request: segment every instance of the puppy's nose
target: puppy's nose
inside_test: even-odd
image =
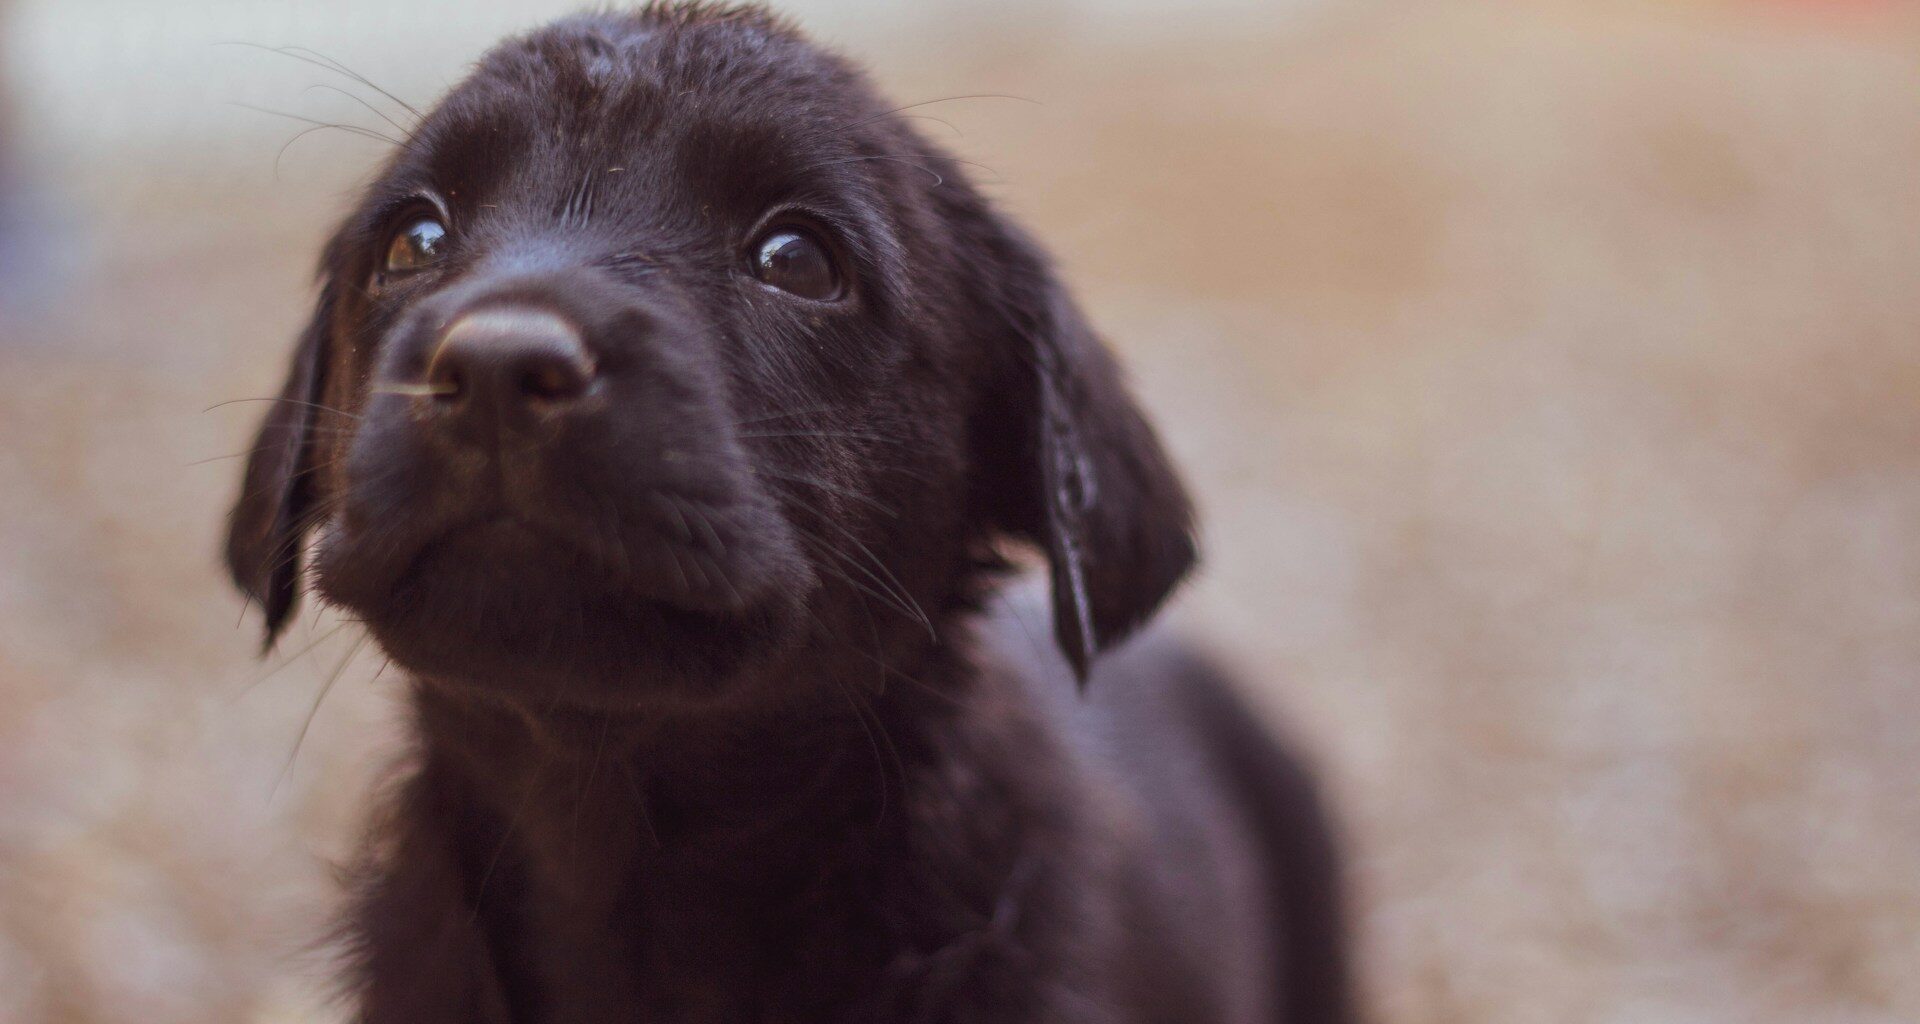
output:
[[[474,415],[490,410],[508,424],[529,421],[542,413],[558,411],[582,398],[594,379],[595,365],[578,331],[562,317],[540,309],[499,307],[464,313],[445,328],[428,362],[425,379],[442,409]]]

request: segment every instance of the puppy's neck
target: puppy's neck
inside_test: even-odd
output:
[[[426,772],[439,774],[502,833],[500,857],[519,863],[547,888],[578,889],[583,895],[616,891],[634,871],[697,863],[732,887],[773,878],[821,854],[821,848],[899,821],[906,777],[940,748],[931,736],[955,706],[951,695],[905,686],[877,688],[872,680],[790,680],[792,698],[717,711],[622,715],[562,709],[529,709],[472,701],[426,683],[415,688]]]

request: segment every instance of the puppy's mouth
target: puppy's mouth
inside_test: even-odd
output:
[[[764,596],[765,582],[750,570],[755,561],[737,549],[751,542],[725,536],[736,532],[733,510],[683,495],[656,493],[641,496],[638,503],[653,513],[636,524],[624,518],[602,523],[588,516],[518,508],[508,501],[484,506],[416,538],[404,565],[389,567],[388,591],[410,592],[441,585],[505,595],[546,586],[623,593],[638,599],[698,612],[730,615],[745,612]],[[344,535],[338,542],[351,545],[355,540]]]
[[[396,661],[425,675],[513,684],[530,679],[580,695],[635,674],[712,685],[791,635],[811,578],[778,511],[762,495],[724,475],[671,488],[638,483],[636,471],[563,472],[544,462],[540,473],[460,473],[441,460],[410,461],[405,447],[375,443],[362,466],[349,459],[340,512],[322,529],[315,551],[316,582],[323,595],[360,616]]]

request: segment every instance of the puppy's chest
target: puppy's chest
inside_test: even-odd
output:
[[[971,990],[990,990],[1005,1008],[1028,1002],[1021,992],[1037,983],[1030,950],[1032,920],[1023,924],[1017,911],[1030,877],[1011,878],[991,892],[965,893],[980,882],[955,875],[953,889],[942,893],[877,861],[846,862],[834,874],[778,895],[665,875],[638,879],[621,895],[595,904],[571,899],[529,908],[524,926],[538,936],[505,947],[541,951],[529,962],[501,964],[515,1022],[645,1021],[666,1024],[766,1024],[973,1019],[946,1015]]]

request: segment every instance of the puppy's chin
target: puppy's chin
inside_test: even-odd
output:
[[[799,642],[806,586],[769,569],[798,561],[771,547],[723,565],[701,563],[661,542],[635,545],[624,564],[614,565],[537,527],[498,517],[447,531],[408,549],[388,541],[378,556],[365,539],[330,530],[315,551],[318,589],[328,600],[357,614],[396,664],[427,680],[545,707],[564,705],[589,710],[634,710],[723,699],[743,677]]]

